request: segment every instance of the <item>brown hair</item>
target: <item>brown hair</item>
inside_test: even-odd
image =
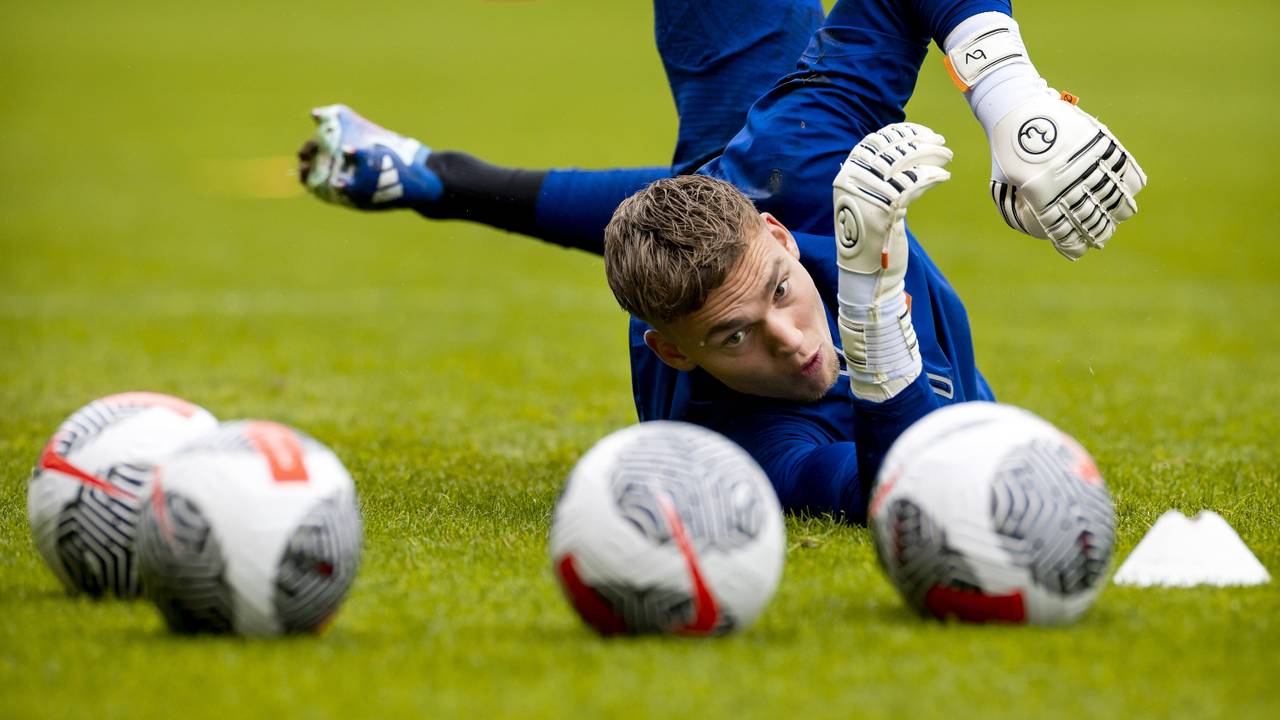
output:
[[[702,307],[710,293],[721,285],[759,227],[760,216],[749,199],[729,183],[700,175],[690,175],[658,180],[621,202],[605,230],[604,251],[605,267],[609,285],[622,308],[649,323],[667,323]]]

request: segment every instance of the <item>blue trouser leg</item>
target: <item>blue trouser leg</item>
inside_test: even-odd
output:
[[[692,172],[717,155],[743,126],[752,103],[767,91],[775,79],[787,73],[824,17],[819,0],[654,0],[655,36],[679,116],[678,138],[672,166],[618,170],[551,170],[544,181],[536,205],[536,221],[539,237],[550,242],[600,253],[604,228],[619,202],[657,178]]]
[[[906,119],[904,109],[911,95],[931,38],[940,41],[965,17],[986,10],[1009,10],[1005,0],[841,0],[814,34],[793,72],[781,78],[751,109],[744,127],[720,154],[700,171],[733,183],[746,192],[762,210],[772,212],[795,231],[826,232],[830,227],[830,183],[850,148],[865,135],[881,127]]]
[[[879,127],[905,119],[903,109],[914,88],[916,76],[928,48],[923,42],[908,42],[869,29],[827,25],[818,31],[800,61],[798,70],[781,79],[751,108],[746,125],[728,145],[722,155],[702,167],[701,172],[731,182],[745,192],[761,210],[773,213],[792,229],[805,232],[826,232],[831,226],[830,184],[850,148],[862,137]]]
[[[863,479],[860,484],[864,494],[870,489],[893,442],[915,422],[946,403],[933,390],[927,377],[923,372],[914,382],[892,399],[878,403],[852,398],[855,413],[854,438],[859,476]],[[859,501],[864,508],[867,499],[865,495]]]
[[[654,0],[655,36],[679,117],[679,132],[672,165],[673,174],[689,174],[719,154],[730,140],[743,126],[752,103],[767,91],[774,81],[794,68],[796,60],[825,15],[819,0]]]
[[[681,122],[671,174],[688,173],[705,164],[704,172],[731,181],[796,230],[827,232],[829,183],[848,149],[867,132],[901,119],[930,38],[940,42],[962,19],[981,11],[1011,12],[1008,0],[866,0],[838,2],[823,25],[821,5],[814,0],[655,0],[655,35]],[[540,238],[599,253],[601,233],[618,201],[665,174],[660,167],[622,171],[556,170],[549,172],[536,206]]]

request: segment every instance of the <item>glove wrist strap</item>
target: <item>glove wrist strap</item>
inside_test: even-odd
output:
[[[1004,20],[997,19],[987,28],[950,48],[945,57],[944,62],[952,80],[962,92],[968,92],[984,78],[1003,67],[1019,64],[1030,65],[1016,22],[1007,16],[997,13],[988,13]]]

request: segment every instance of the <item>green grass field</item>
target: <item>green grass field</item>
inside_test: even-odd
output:
[[[624,326],[596,258],[464,223],[429,223],[409,214],[372,217],[324,206],[294,190],[286,158],[310,131],[309,107],[340,101],[441,148],[466,149],[498,162],[536,166],[662,164],[669,156],[676,126],[644,1],[265,3],[235,1],[198,4],[152,2],[7,4],[0,9],[0,58],[7,69],[0,118],[0,716],[18,718],[474,716],[807,717],[1274,717],[1280,706],[1280,587],[1177,590],[1106,589],[1082,623],[1061,629],[951,626],[909,615],[876,566],[867,530],[820,519],[790,519],[786,574],[772,603],[749,632],[709,641],[595,638],[560,598],[545,556],[549,512],[564,474],[595,439],[632,421]],[[986,141],[934,54],[908,114],[946,134],[957,153],[952,180],[912,210],[913,226],[969,305],[980,362],[1000,398],[1045,415],[1093,450],[1116,498],[1120,560],[1164,509],[1220,511],[1274,574],[1280,570],[1280,262],[1275,80],[1280,6],[1267,1],[1084,2],[1018,4],[1025,37],[1043,74],[1112,126],[1151,176],[1139,216],[1102,252],[1074,265],[1004,227],[988,197]],[[94,397],[131,388],[174,392],[225,417],[266,417],[298,425],[334,448],[357,480],[366,517],[365,564],[337,621],[324,635],[273,641],[170,637],[152,606],[66,598],[35,552],[26,520],[26,477],[44,441],[64,416]]]

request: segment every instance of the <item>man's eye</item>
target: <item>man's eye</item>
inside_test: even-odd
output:
[[[775,289],[775,293],[774,295],[775,299],[779,299],[783,297],[787,294],[789,287],[789,280],[782,280]]]
[[[739,330],[726,337],[723,343],[726,346],[735,346],[741,343],[745,338],[745,331]]]

